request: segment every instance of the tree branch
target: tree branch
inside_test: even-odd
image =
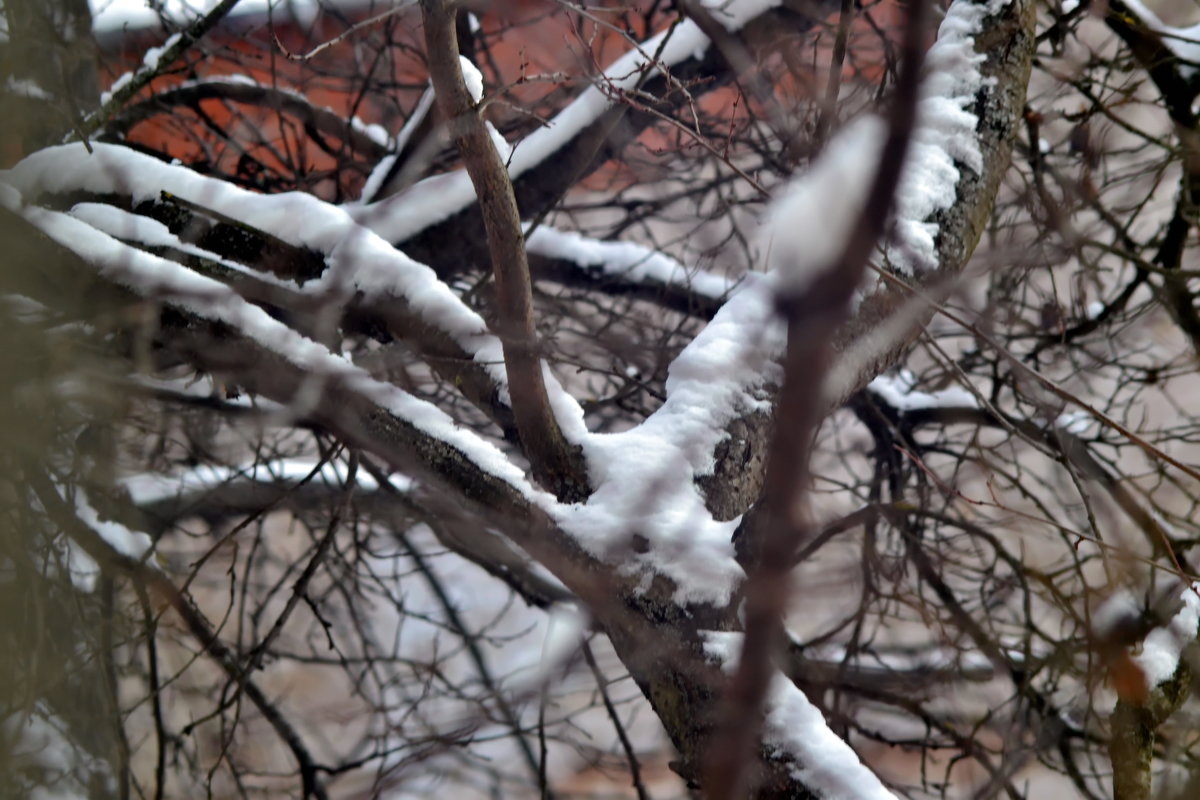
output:
[[[474,185],[482,213],[498,297],[498,323],[519,437],[538,482],[564,501],[582,501],[589,492],[586,471],[580,452],[570,445],[562,433],[547,394],[535,325],[531,282],[519,213],[507,171],[462,77],[453,10],[448,0],[422,0],[421,4],[430,69],[438,105]]]

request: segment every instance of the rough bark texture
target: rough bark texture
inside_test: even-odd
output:
[[[1180,666],[1170,679],[1153,688],[1144,704],[1138,705],[1120,699],[1110,719],[1111,735],[1109,742],[1109,753],[1113,771],[1113,800],[1148,800],[1152,798],[1152,765],[1154,757],[1155,732],[1187,699],[1192,684],[1190,667],[1182,660]]]
[[[911,281],[917,286],[931,286],[952,278],[964,269],[986,226],[1002,179],[1009,166],[1013,143],[1020,128],[1035,44],[1035,4],[1029,0],[1016,0],[998,15],[984,23],[984,33],[976,38],[976,51],[987,57],[980,70],[988,84],[980,93],[973,110],[979,119],[978,140],[984,167],[978,175],[963,167],[957,191],[958,203],[932,220],[938,222],[938,268]],[[933,311],[927,310],[895,335],[877,336],[887,323],[910,299],[910,293],[885,285],[866,297],[837,335],[836,348],[842,352],[859,348],[853,374],[839,377],[834,395],[826,398],[830,408],[836,407],[901,358]],[[727,426],[728,437],[718,449],[714,477],[698,481],[710,510],[726,520],[746,511],[756,499],[762,480],[761,470],[739,469],[736,462],[754,465],[763,464],[772,432],[772,417],[757,412],[738,417]]]
[[[736,607],[684,606],[674,600],[674,585],[659,575],[645,587],[642,577],[591,557],[545,513],[514,487],[479,468],[462,451],[429,436],[348,384],[342,375],[314,375],[240,333],[195,316],[169,298],[156,298],[161,305],[157,344],[191,364],[289,406],[303,396],[305,423],[318,425],[432,488],[421,497],[432,514],[473,514],[504,531],[515,543],[543,564],[588,606],[664,725],[679,754],[678,771],[693,784],[699,782],[720,712],[727,676],[704,655],[700,631],[741,629]],[[983,176],[965,175],[959,189],[960,205],[942,218],[942,267],[929,282],[957,272],[972,252],[987,220],[1019,120],[1033,47],[1033,2],[1021,0],[989,23],[976,48],[988,57],[983,72],[996,83],[979,98],[980,134],[986,167]],[[489,234],[490,255],[498,277],[510,269],[525,286],[505,312],[509,320],[532,318],[514,194],[475,108],[467,103],[455,49],[435,50],[434,43],[454,42],[453,22],[440,0],[423,0],[441,26],[429,32],[434,79],[451,123],[467,164],[477,163],[476,184]],[[20,216],[0,211],[0,232],[28,249],[29,263],[46,263],[46,269],[33,276],[3,276],[3,288],[62,306],[73,289],[82,315],[91,307],[148,302],[104,281],[84,261],[37,233]],[[719,453],[714,478],[700,481],[715,514],[725,520],[743,512],[760,497],[771,416],[757,411],[734,420]],[[579,177],[579,171],[608,158],[604,148],[628,139],[638,128],[616,131],[635,114],[617,109],[611,121],[595,127],[597,140],[581,138],[569,160],[565,153],[524,178],[534,208],[544,207]],[[795,778],[794,755],[770,750],[757,743],[746,796],[765,798],[810,798],[814,793]],[[544,389],[532,421],[516,409],[519,434],[542,477],[551,483],[576,469],[554,460],[565,452],[558,431],[545,418]],[[843,348],[869,335],[906,297],[886,289],[864,303],[838,340]],[[503,329],[508,368],[523,363],[539,377],[541,368],[529,329]],[[861,385],[903,352],[904,342],[893,342],[866,365],[855,381]],[[447,241],[463,220],[430,230]],[[543,444],[526,439],[527,431],[551,437]],[[526,377],[511,373],[511,384],[527,387]],[[552,169],[566,174],[567,184],[547,176]],[[485,201],[490,193],[501,198],[495,207]],[[522,351],[507,352],[515,342]]]

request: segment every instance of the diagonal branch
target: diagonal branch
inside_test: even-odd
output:
[[[1036,40],[1034,2],[1014,0],[987,19],[974,40],[973,51],[984,58],[979,67],[981,86],[966,108],[976,116],[974,132],[980,158],[975,170],[960,163],[953,204],[930,215],[926,222],[936,224],[936,264],[911,278],[919,286],[930,287],[951,280],[962,271],[978,244],[1010,160],[1012,146],[1019,129]],[[839,353],[827,382],[826,408],[836,408],[904,354],[933,310],[911,311],[906,293],[883,287],[865,296],[837,334],[835,348]],[[745,512],[761,492],[765,459],[773,424],[772,416],[751,408],[733,418],[725,427],[730,434],[717,449],[713,473],[699,480],[709,508],[726,520]],[[968,8],[987,4],[958,0]],[[745,469],[747,462],[756,465],[757,469]],[[904,314],[912,314],[913,320],[903,320]]]
[[[239,0],[223,0],[186,29],[172,36],[161,50],[154,51],[155,57],[146,59],[142,69],[129,75],[127,80],[103,103],[102,107],[82,121],[78,127],[77,135],[85,140],[103,125],[121,107],[167,68],[173,66],[190,47],[202,38],[230,12]]]

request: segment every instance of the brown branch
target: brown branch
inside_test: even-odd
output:
[[[522,173],[512,184],[523,218],[538,219],[560,202],[570,188],[613,159],[665,114],[672,114],[692,100],[728,85],[735,78],[718,47],[707,47],[703,52],[676,64],[670,70],[671,79],[651,72],[638,87],[637,95],[663,98],[655,107],[656,115],[619,101],[538,164]],[[479,208],[472,206],[402,241],[405,251],[436,268],[441,275],[453,274],[488,257],[480,238],[468,233],[479,228]],[[798,5],[804,13],[781,7],[769,10],[742,26],[740,40],[750,46],[775,39],[781,29],[801,33],[812,29],[824,17],[838,8],[841,0],[812,0]],[[670,91],[677,84],[689,85],[688,92]]]
[[[977,134],[984,167],[980,175],[964,168],[956,188],[957,203],[930,219],[938,225],[938,269],[922,274],[913,281],[922,287],[944,286],[965,267],[987,224],[1001,181],[1009,166],[1012,146],[1020,127],[1035,45],[1035,4],[1026,0],[1016,0],[993,18],[975,40],[975,51],[986,59],[979,67],[987,87],[977,98],[973,111],[978,116]],[[866,296],[837,334],[835,348],[845,363],[847,352],[855,350],[855,364],[838,364],[838,373],[850,367],[844,381],[839,373],[837,396],[828,397],[826,409],[834,409],[906,353],[932,312],[927,308],[914,312],[909,305],[909,293],[885,288]],[[730,435],[717,449],[713,474],[698,481],[708,506],[719,519],[732,519],[747,511],[758,498],[773,424],[773,416],[754,410],[732,420],[726,427]],[[912,321],[885,337],[878,335],[908,314]]]
[[[724,701],[725,718],[711,745],[707,789],[709,796],[720,800],[742,796],[751,749],[760,725],[760,713],[773,670],[772,653],[782,645],[782,619],[788,602],[791,560],[801,545],[811,535],[803,502],[807,490],[811,438],[825,410],[821,389],[825,372],[832,360],[834,334],[848,313],[850,301],[889,218],[916,119],[929,1],[919,0],[910,7],[901,49],[901,65],[885,140],[870,191],[839,257],[798,293],[781,295],[779,300],[789,328],[778,419],[770,447],[762,503],[765,513],[744,533],[747,571],[745,602],[745,639],[738,667]]]
[[[439,108],[474,185],[483,217],[497,291],[498,323],[519,437],[538,482],[565,502],[584,500],[590,494],[581,454],[567,442],[558,425],[546,391],[535,325],[531,282],[520,217],[508,172],[462,78],[453,9],[447,0],[422,0],[421,5],[430,70]]]
[[[223,669],[230,680],[236,682],[291,752],[299,767],[304,797],[328,800],[328,795],[317,774],[321,767],[313,758],[297,731],[279,709],[245,673],[239,659],[219,637],[201,611],[162,573],[139,560],[117,552],[98,534],[78,519],[64,501],[50,479],[43,474],[24,474],[39,501],[57,525],[106,571],[125,575],[142,587],[156,593],[172,607],[207,654]]]

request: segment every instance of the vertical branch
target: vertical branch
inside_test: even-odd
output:
[[[548,400],[534,322],[531,281],[518,208],[508,172],[466,87],[461,70],[453,7],[448,0],[421,0],[428,61],[438,106],[472,181],[483,216],[496,285],[498,304],[498,325],[519,437],[537,480],[564,501],[580,501],[588,495],[588,488],[582,461],[563,436]]]
[[[747,571],[745,603],[745,640],[741,658],[725,699],[721,725],[711,744],[707,785],[708,797],[721,800],[743,796],[750,778],[748,771],[760,724],[761,711],[772,672],[772,654],[782,642],[782,621],[789,595],[790,566],[797,551],[810,534],[805,507],[812,437],[823,413],[822,381],[832,359],[834,334],[849,312],[849,302],[887,222],[916,120],[928,1],[912,3],[902,41],[900,73],[895,89],[888,130],[870,193],[838,260],[799,292],[780,295],[778,304],[788,323],[787,351],[784,361],[785,375],[778,405],[780,410],[769,453],[761,511],[747,527],[743,562]]]

